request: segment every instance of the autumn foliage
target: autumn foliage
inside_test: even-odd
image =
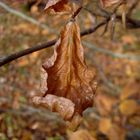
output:
[[[69,115],[70,113],[72,114],[67,116],[69,117],[64,117],[65,119],[69,119],[73,116],[74,112],[76,113],[82,114],[82,113],[87,107],[91,107],[93,105],[93,101],[95,94],[96,87],[96,83],[94,83],[95,74],[94,70],[89,70],[85,63],[84,56],[84,51],[83,47],[81,43],[80,34],[80,30],[76,22],[74,21],[70,21],[64,28],[61,33],[61,36],[55,46],[54,55],[48,60],[43,64],[43,68],[46,70],[47,74],[46,84],[47,86],[47,90],[43,97],[39,99],[40,104],[45,104],[43,105],[50,103],[52,107],[51,108],[52,111],[58,111],[60,114],[66,113],[65,111],[70,109],[68,108],[75,108],[71,110],[73,111],[68,111]],[[56,103],[53,98],[53,95],[50,99],[46,100],[51,95],[49,94],[56,95],[54,98],[59,97],[64,97],[62,101],[63,104],[61,108],[63,110],[57,109],[59,110],[56,109],[59,108],[59,104]],[[72,101],[72,105],[68,105],[66,104],[71,102],[67,100],[64,100],[64,98],[66,98]],[[67,108],[63,109],[64,106],[70,106]],[[67,115],[63,115],[61,116],[65,116]]]
[[[63,30],[62,30],[60,39],[56,42],[55,48],[54,55],[48,60],[43,65],[43,67],[47,73],[46,80],[47,90],[45,94],[41,97],[34,97],[32,102],[43,105],[50,109],[52,111],[54,111],[59,112],[64,119],[70,119],[75,115],[73,114],[77,113],[81,115],[84,110],[89,107],[93,107],[93,102],[94,96],[96,89],[96,84],[94,80],[95,76],[95,72],[88,69],[85,63],[84,56],[84,52],[80,37],[80,30],[77,23],[76,24],[75,18],[72,17],[72,20],[68,23],[66,25]],[[52,9],[56,12],[61,12],[65,10],[66,10],[66,5],[72,1],[64,0],[65,1],[59,0],[54,0],[52,1],[48,1],[45,8],[46,10],[51,9]],[[113,5],[117,3],[120,3],[120,0],[114,1],[115,0],[111,1],[100,1],[103,6],[106,7]],[[51,95],[56,95],[54,96],[49,96]],[[64,97],[60,99],[60,97]],[[76,14],[78,14],[77,11]]]
[[[5,56],[0,56],[0,66],[2,66],[0,72],[0,140],[42,140],[46,139],[51,140],[59,139],[72,140],[140,140],[140,67],[139,63],[140,59],[140,41],[139,37],[140,19],[139,21],[140,14],[139,10],[140,4],[138,0],[81,0],[39,0],[13,1],[12,6],[10,1],[0,1],[0,8],[2,7],[0,18],[0,48],[2,45],[1,54]],[[26,57],[16,60],[16,59],[28,54],[31,54]],[[21,51],[17,51],[17,46],[21,46]],[[8,56],[4,54],[15,52]],[[10,15],[5,12],[6,11],[10,12]],[[9,65],[4,65],[12,61]]]
[[[67,7],[68,0],[49,0],[47,4],[46,5],[45,9],[52,9],[56,12],[60,12],[65,10],[69,7]]]

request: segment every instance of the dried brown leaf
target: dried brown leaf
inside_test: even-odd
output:
[[[57,43],[56,42],[56,47],[54,53],[54,55],[48,60],[46,62],[43,66],[47,73],[47,82],[46,84],[48,89],[45,94],[41,99],[44,100],[43,98],[47,98],[47,96],[51,94],[59,97],[63,97],[68,99],[72,101],[73,104],[74,102],[75,108],[75,112],[81,114],[87,107],[91,107],[93,104],[94,95],[96,87],[94,80],[95,75],[95,71],[92,71],[88,69],[85,63],[84,56],[84,52],[83,47],[81,43],[80,36],[80,31],[78,26],[76,22],[71,21],[66,25],[61,33],[61,37]],[[66,106],[69,107],[65,109],[67,109],[71,106]]]
[[[72,102],[72,101],[63,97],[59,97],[54,95],[50,95],[48,94],[47,96],[43,97],[35,97],[33,98],[33,102],[36,104],[41,105],[47,108],[52,111],[57,112],[65,119],[66,119],[66,120],[71,118],[73,116],[74,112],[74,106],[75,106]]]
[[[48,0],[48,3],[46,5],[45,10],[49,9],[53,9],[55,12],[59,12],[68,10],[70,8],[66,5],[68,4],[68,0]]]

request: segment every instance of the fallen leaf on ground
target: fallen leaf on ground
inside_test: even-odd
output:
[[[122,100],[129,99],[130,98],[135,99],[137,99],[135,100],[140,99],[140,81],[138,80],[131,80],[124,88],[121,93],[120,95],[120,99]]]
[[[123,115],[128,116],[135,114],[137,112],[138,108],[139,107],[137,102],[136,101],[132,99],[128,99],[128,100],[123,101],[119,106],[120,111]]]
[[[110,118],[102,118],[99,122],[99,129],[102,133],[107,134],[108,134],[108,133],[112,126],[112,123]]]
[[[113,97],[103,94],[98,94],[96,97],[95,103],[98,110],[100,114],[104,116],[108,116],[112,111],[113,104],[114,106],[117,102],[117,99]]]
[[[71,135],[69,140],[96,140],[88,131],[83,129],[84,130],[79,130],[71,134]]]

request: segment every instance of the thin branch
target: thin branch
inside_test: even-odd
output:
[[[75,19],[75,18],[80,12],[82,8],[83,7],[79,7],[74,13],[71,18],[74,19]]]
[[[56,43],[57,39],[50,41],[49,42],[41,43],[37,45],[27,49],[11,54],[7,56],[3,57],[0,58],[0,67],[14,60],[29,54],[46,48],[53,46]],[[82,32],[81,31],[81,36],[84,36],[90,34],[94,32],[99,28],[107,23],[109,19],[108,19],[106,20],[105,20],[102,22],[96,25],[95,27],[87,29]],[[129,25],[130,27],[135,26],[136,28],[139,27],[140,29],[140,20],[139,22],[135,20],[135,21],[130,18],[127,18],[127,21],[129,21]],[[137,58],[132,57],[129,55],[122,56],[122,55],[116,53],[115,56],[117,57],[119,56],[121,58],[133,59],[135,60],[140,58],[135,57]],[[105,52],[107,53],[111,55],[110,52]],[[121,16],[118,16],[118,18],[121,18]]]
[[[113,13],[107,11],[103,9],[99,9],[103,11],[96,13],[95,11],[91,11],[91,10],[84,7],[83,9],[84,9],[90,13],[90,14],[100,17],[102,17],[108,20],[109,21],[110,20]],[[135,19],[131,18],[128,16],[126,18],[126,27],[129,29],[135,29],[140,28],[140,20]],[[122,21],[122,15],[116,15],[116,18],[119,22]]]
[[[121,90],[121,88],[116,85],[109,80],[106,76],[104,72],[102,66],[101,68],[101,64],[100,66],[99,64],[93,56],[95,52],[92,52],[87,55],[85,56],[90,59],[91,59],[93,64],[97,70],[101,81],[103,82],[106,87],[107,91],[108,90],[110,91],[108,93],[114,96],[118,96]],[[84,43],[85,45],[85,42]]]
[[[119,53],[115,53],[106,49],[97,47],[93,45],[93,44],[86,41],[83,41],[83,44],[87,47],[93,50],[95,54],[95,52],[97,52],[104,53],[102,54],[108,55],[114,58],[125,59],[127,59],[135,61],[140,61],[140,57],[139,55],[123,54]],[[106,86],[109,90],[112,95],[117,96],[120,92],[121,88],[111,82],[106,76],[103,71],[103,69],[94,58],[90,55],[89,55],[93,61],[94,64],[97,69],[101,79]]]
[[[14,60],[29,54],[46,48],[53,46],[56,42],[58,40],[56,39],[54,40],[40,44],[37,45],[27,49],[11,54],[7,56],[3,57],[0,58],[0,67]],[[99,24],[92,28],[90,28],[82,32],[81,31],[81,36],[84,36],[90,34],[94,32],[99,28],[105,24],[106,24],[106,21],[104,21],[100,23]]]
[[[3,66],[3,65],[8,63],[12,61],[21,57],[29,54],[40,50],[45,48],[50,47],[55,44],[57,40],[53,40],[48,42],[40,44],[39,44],[30,48],[17,52],[7,56],[3,57],[0,58],[0,67]]]
[[[131,29],[135,29],[140,28],[140,20],[134,19],[127,16],[126,19],[126,28]],[[122,19],[123,18],[119,15],[117,15],[116,17],[120,22]]]
[[[111,82],[106,76],[104,72],[102,66],[101,68],[101,64],[100,66],[98,62],[95,62],[97,61],[93,58],[92,57],[93,63],[97,69],[101,79],[105,85],[109,90],[111,92],[108,92],[114,96],[118,96],[119,95],[121,90],[120,87],[119,87]]]
[[[35,19],[22,13],[18,11],[13,9],[4,3],[2,2],[0,2],[0,7],[1,7],[10,13],[15,15],[31,23],[40,27],[44,29],[48,29],[51,33],[56,33],[56,31],[52,29],[51,29],[45,24],[43,24],[39,22]]]
[[[46,48],[50,47],[56,43],[57,39],[41,44],[37,45],[27,49],[17,52],[7,56],[1,57],[0,58],[0,66],[4,66],[3,65],[8,63],[14,60],[29,54]],[[81,31],[81,36],[84,36],[90,34],[94,32],[99,28],[107,23],[110,19],[110,14],[108,15],[103,15],[104,19],[106,16],[106,19],[95,26],[96,27],[90,28],[88,29],[82,32]],[[126,21],[127,25],[126,23],[127,28],[140,28],[140,20],[135,20],[128,17],[127,16]],[[4,3],[0,2],[0,6],[7,10],[8,11],[23,18],[24,18],[29,21],[31,22],[33,21],[29,19],[31,18],[25,18],[27,17],[23,14],[16,11],[12,9],[6,5]],[[118,15],[115,17],[120,21],[121,21],[121,17],[122,16]],[[32,22],[35,23],[36,25],[40,25],[39,23],[35,21],[36,22]],[[126,57],[129,58],[129,56]]]
[[[41,120],[45,120],[49,121],[47,120],[62,122],[60,123],[64,123],[64,122],[61,118],[57,113],[52,113],[51,111],[41,108],[35,108],[33,105],[32,107],[29,103],[28,105],[24,103],[20,102],[19,101],[20,107],[20,109],[11,109],[13,108],[8,109],[4,108],[0,108],[0,113],[4,113],[7,112],[12,114],[24,116],[28,116],[35,115],[37,117],[39,117],[43,119]],[[12,100],[8,98],[2,97],[0,97],[0,102],[2,102],[10,105],[12,104]]]
[[[103,34],[102,32],[101,37],[105,35],[104,34],[108,31],[109,22],[107,22],[104,29]]]
[[[116,23],[116,13],[114,13],[113,15],[112,13],[111,20],[111,35],[110,33],[111,37],[111,40],[114,40],[115,29]]]
[[[87,47],[93,50],[94,51],[102,53],[106,55],[108,55],[114,58],[125,59],[131,60],[134,61],[140,61],[140,56],[138,55],[127,54],[115,53],[109,50],[102,48],[97,47],[90,43],[86,41],[83,41],[83,44]]]

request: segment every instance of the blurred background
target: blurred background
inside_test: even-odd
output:
[[[89,109],[84,112],[84,118],[79,127],[76,134],[74,135],[67,129],[66,124],[57,113],[53,113],[43,108],[33,106],[30,102],[30,96],[36,94],[40,93],[40,70],[45,59],[50,57],[53,53],[53,49],[52,47],[27,55],[1,67],[0,68],[0,140],[63,140],[68,139],[85,140],[83,134],[90,140],[140,140],[140,27],[136,29],[124,29],[121,22],[115,22],[115,32],[112,36],[110,24],[109,22],[107,30],[104,34],[105,26],[101,27],[97,31],[82,38],[83,45],[85,50],[85,55],[88,66],[96,69],[97,73],[98,86],[97,93],[95,100],[95,106]],[[0,58],[19,51],[56,38],[58,37],[60,31],[69,19],[67,14],[52,15],[43,11],[46,2],[45,0],[38,4],[33,0],[26,1],[22,0],[0,0]],[[96,4],[97,1],[86,0],[85,8],[80,13],[78,16],[78,22],[82,31],[94,26],[104,19],[103,18],[95,15],[100,13]],[[140,2],[137,2],[131,14],[131,17],[140,21]],[[128,8],[137,1],[133,0],[128,4]],[[121,14],[121,9],[120,9],[117,14]],[[113,9],[108,9],[106,10],[110,11]],[[113,35],[113,41],[111,39]]]

